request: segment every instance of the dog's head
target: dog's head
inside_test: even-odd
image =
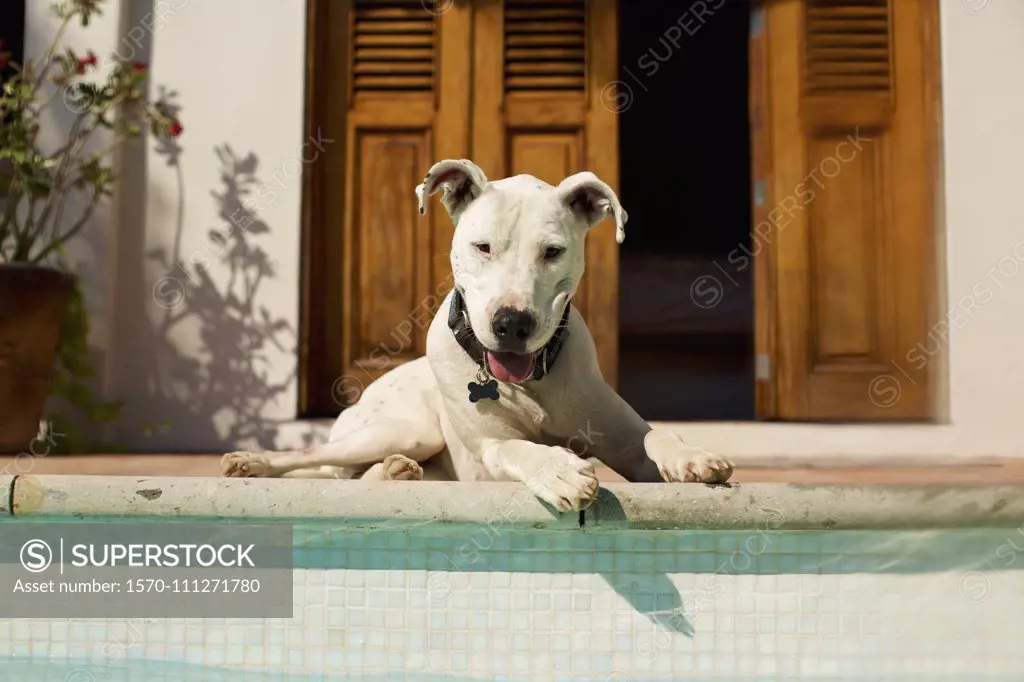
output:
[[[584,243],[586,232],[610,215],[616,222],[616,241],[622,243],[627,216],[613,190],[590,171],[568,177],[555,187],[527,174],[490,182],[480,168],[468,160],[445,160],[434,165],[416,191],[421,214],[425,212],[426,197],[442,191],[441,201],[455,225],[451,256],[455,287],[462,293],[474,333],[486,351],[488,365],[492,374],[501,381],[518,382],[530,377],[538,353],[556,332],[568,301],[575,293],[584,271]]]

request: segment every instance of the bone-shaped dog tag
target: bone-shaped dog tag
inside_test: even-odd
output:
[[[498,384],[496,380],[492,379],[481,383],[473,382],[468,383],[469,399],[471,403],[476,403],[481,400],[488,399],[499,400]]]

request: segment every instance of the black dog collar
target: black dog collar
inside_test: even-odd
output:
[[[498,399],[497,382],[491,376],[487,364],[485,350],[476,337],[471,326],[464,299],[459,290],[454,289],[449,312],[448,325],[461,348],[469,355],[481,370],[481,382],[469,384],[470,401],[474,403],[485,398]],[[567,302],[557,329],[550,340],[538,353],[532,373],[526,381],[539,381],[550,371],[561,350],[568,332],[568,322],[571,305]]]

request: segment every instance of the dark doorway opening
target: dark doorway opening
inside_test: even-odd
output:
[[[751,150],[748,100],[750,4],[744,0],[683,4],[653,0],[620,3],[620,79],[629,104],[620,114],[621,201],[629,214],[626,239],[620,251],[620,353],[619,392],[645,419],[661,421],[694,420],[751,420],[755,409],[753,274],[749,259],[738,257],[751,249]]]

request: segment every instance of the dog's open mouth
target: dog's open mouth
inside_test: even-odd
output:
[[[530,377],[533,371],[536,353],[522,354],[510,352],[487,351],[486,355],[489,371],[497,380],[508,383],[518,383],[524,381]]]

